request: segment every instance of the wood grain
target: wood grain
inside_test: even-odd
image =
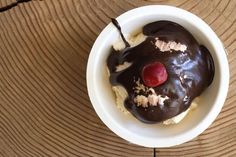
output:
[[[236,111],[235,107],[236,95],[236,69],[236,24],[235,19],[236,7],[236,0],[228,0],[224,1],[216,0],[211,1],[207,0],[147,0],[143,1],[139,0],[35,0],[22,4],[10,10],[0,14],[0,156],[2,157],[67,156],[128,156],[188,156],[236,156]],[[88,56],[91,48],[96,38],[101,31],[110,21],[110,17],[115,17],[130,9],[149,4],[165,4],[177,6],[190,11],[204,19],[218,34],[227,49],[231,76],[228,97],[222,111],[215,122],[200,136],[189,142],[176,147],[155,150],[147,148],[140,147],[129,143],[115,135],[103,124],[94,111],[87,94],[85,73]],[[7,5],[15,0],[0,0],[0,6]]]

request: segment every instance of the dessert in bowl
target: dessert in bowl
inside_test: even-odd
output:
[[[147,6],[134,9],[123,14],[116,19],[122,29],[123,33],[128,35],[121,40],[121,35],[117,28],[111,23],[104,29],[95,42],[89,58],[87,70],[87,82],[89,95],[93,105],[97,113],[104,123],[114,132],[121,137],[133,143],[148,147],[165,147],[172,146],[183,143],[192,139],[204,131],[214,120],[219,113],[224,103],[227,94],[229,78],[229,74],[227,58],[222,44],[217,36],[206,23],[196,16],[184,10],[168,6]],[[197,106],[194,110],[189,111],[196,97],[198,97]],[[127,39],[135,36],[141,36],[139,42],[130,40]],[[121,91],[126,92],[122,99],[117,99]],[[156,73],[159,77],[155,78],[152,73]],[[164,125],[177,122],[179,124]],[[123,47],[118,44],[123,42]],[[181,118],[175,117],[182,114]],[[176,122],[173,118],[180,119]],[[115,95],[113,91],[117,91]],[[119,108],[116,104],[120,104]]]

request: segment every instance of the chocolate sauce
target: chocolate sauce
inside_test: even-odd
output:
[[[3,12],[8,10],[12,8],[17,6],[17,5],[21,3],[25,3],[30,1],[32,0],[15,0],[17,1],[10,4],[0,8],[0,12]]]
[[[128,96],[124,103],[124,104],[128,111],[132,113],[136,118],[145,123],[157,123],[171,118],[187,110],[194,98],[199,96],[212,82],[214,75],[214,63],[211,54],[205,46],[199,44],[193,36],[183,27],[176,23],[169,21],[158,21],[145,25],[143,28],[143,34],[147,36],[146,40],[134,47],[130,47],[126,44],[126,49],[118,52],[112,48],[110,55],[108,56],[107,63],[110,73],[110,81],[113,86],[120,85],[124,87],[128,92]],[[165,67],[168,74],[168,80],[163,84],[153,88],[158,95],[164,95],[169,97],[169,99],[164,101],[164,105],[150,106],[146,108],[137,105],[134,101],[135,96],[138,94],[134,92],[134,88],[136,85],[135,81],[139,79],[142,84],[144,84],[141,78],[141,72],[144,66],[156,61],[161,62]],[[167,41],[174,41],[185,45],[188,47],[184,52],[180,51],[171,51],[161,52],[159,48],[156,48],[154,44],[158,36],[158,40]],[[133,64],[126,69],[118,72],[116,72],[116,66],[125,62],[129,62]],[[112,20],[117,29],[121,30],[116,20]],[[144,91],[141,95],[148,95]],[[125,43],[129,43],[123,39]],[[121,31],[120,31],[122,37],[123,35]]]
[[[113,24],[115,25],[119,32],[123,41],[124,42],[126,47],[130,47],[130,45],[125,38],[123,34],[120,26],[117,20],[113,18],[111,18]]]

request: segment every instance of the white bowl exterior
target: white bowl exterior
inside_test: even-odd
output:
[[[196,16],[184,10],[175,7],[159,5],[151,5],[134,9],[127,12],[118,17],[117,19],[120,24],[122,29],[125,34],[132,34],[141,30],[144,25],[148,23],[160,20],[168,20],[176,22],[183,26],[192,33],[195,38],[202,44],[206,46],[210,51],[214,60],[215,66],[215,76],[213,82],[201,96],[201,100],[197,109],[192,112],[182,121],[176,125],[165,126],[161,124],[145,124],[135,119],[131,114],[126,115],[117,109],[115,102],[115,97],[112,91],[107,74],[106,65],[106,59],[110,52],[111,46],[114,43],[119,39],[119,34],[115,27],[110,23],[101,33],[98,37],[93,46],[89,57],[87,69],[87,84],[89,96],[96,112],[104,123],[116,134],[132,143],[148,147],[167,147],[180,144],[190,140],[202,133],[215,119],[219,113],[223,105],[227,95],[229,80],[229,70],[227,58],[222,43],[211,28],[206,23]]]

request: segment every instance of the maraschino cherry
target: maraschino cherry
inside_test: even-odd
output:
[[[158,62],[154,62],[152,63],[151,63],[143,67],[142,72],[142,79],[145,85],[149,87],[155,87],[160,85],[164,83],[167,79],[168,75],[165,67],[162,63]]]

